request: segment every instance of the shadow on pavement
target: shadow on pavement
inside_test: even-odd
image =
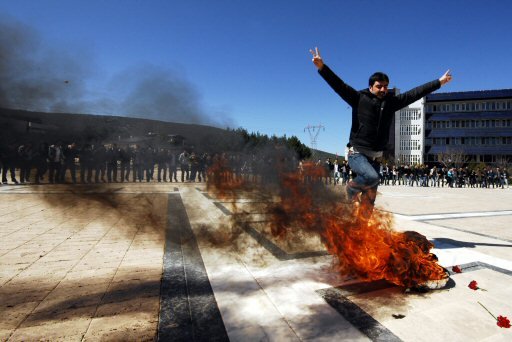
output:
[[[431,241],[437,249],[441,249],[462,248],[474,248],[477,246],[485,246],[506,247],[512,247],[512,244],[499,244],[487,243],[477,242],[463,241],[455,240],[448,238],[435,238],[431,240]]]

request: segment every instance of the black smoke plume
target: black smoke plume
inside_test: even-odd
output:
[[[101,85],[96,89],[88,89],[87,85],[100,70],[94,63],[95,57],[83,48],[77,46],[62,48],[56,48],[46,43],[38,32],[29,26],[4,15],[0,15],[0,108],[6,108],[45,112],[96,114],[104,114],[134,117],[172,122],[207,125],[221,127],[234,126],[233,120],[223,111],[207,112],[201,102],[201,96],[192,83],[173,70],[155,65],[147,64],[131,67],[111,77],[106,85]],[[98,89],[105,89],[104,94]]]
[[[82,98],[85,91],[84,80],[90,72],[90,64],[80,61],[73,51],[57,50],[45,45],[39,34],[29,26],[5,16],[0,16],[0,107],[35,111],[58,112],[72,112],[82,110]],[[86,56],[82,56],[83,61],[91,60]]]

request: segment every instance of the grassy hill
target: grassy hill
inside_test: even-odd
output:
[[[82,114],[32,112],[22,110],[0,109],[0,130],[2,134],[2,140],[30,141],[38,142],[43,141],[52,142],[59,140],[69,143],[74,141],[79,144],[100,142],[109,143],[133,143],[150,144],[158,146],[171,144],[204,149],[218,143],[234,140],[238,138],[232,131],[215,127],[195,124],[185,124],[117,116],[109,116]]]
[[[0,143],[23,143],[31,141],[35,144],[44,141],[51,143],[61,140],[65,143],[75,142],[79,145],[87,143],[109,143],[150,145],[154,147],[170,147],[194,149],[199,151],[212,152],[221,150],[228,151],[231,147],[235,150],[242,142],[241,137],[232,130],[197,124],[185,124],[119,116],[61,113],[48,113],[0,108],[0,130],[1,134]],[[315,158],[324,160],[328,157],[334,158],[335,156],[327,152],[316,150]]]

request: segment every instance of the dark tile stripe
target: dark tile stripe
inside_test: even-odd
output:
[[[288,253],[279,247],[250,225],[247,223],[242,225],[242,229],[249,235],[254,239],[277,259],[283,261],[306,258],[323,256],[328,255],[328,251],[316,251],[293,253]],[[222,203],[216,201],[212,203],[218,208],[226,215],[232,215],[232,212]],[[213,199],[211,197],[204,193],[202,194],[209,199]]]
[[[161,294],[161,301],[158,334],[158,341],[229,341],[204,265],[195,237],[191,229],[186,211],[179,194],[169,194],[168,203],[168,214]]]
[[[228,208],[227,208],[221,203],[217,202],[213,202],[215,206],[221,210],[224,214],[228,216],[233,214],[231,212]]]
[[[367,336],[373,341],[402,341],[398,337],[359,307],[359,306],[351,301],[337,290],[337,288],[330,288],[328,289],[316,291],[326,300],[326,302],[330,305],[355,327]]]

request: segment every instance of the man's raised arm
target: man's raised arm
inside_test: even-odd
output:
[[[452,75],[448,69],[440,78],[417,87],[401,94],[397,95],[398,102],[396,105],[396,110],[400,109],[416,101],[425,96],[438,89],[452,80]]]
[[[315,50],[310,49],[310,52],[313,56],[312,60],[313,64],[317,67],[319,73],[324,79],[338,95],[344,99],[349,105],[353,107],[357,105],[359,98],[359,93],[354,89],[343,81],[326,65],[325,65],[317,47],[315,47]]]

